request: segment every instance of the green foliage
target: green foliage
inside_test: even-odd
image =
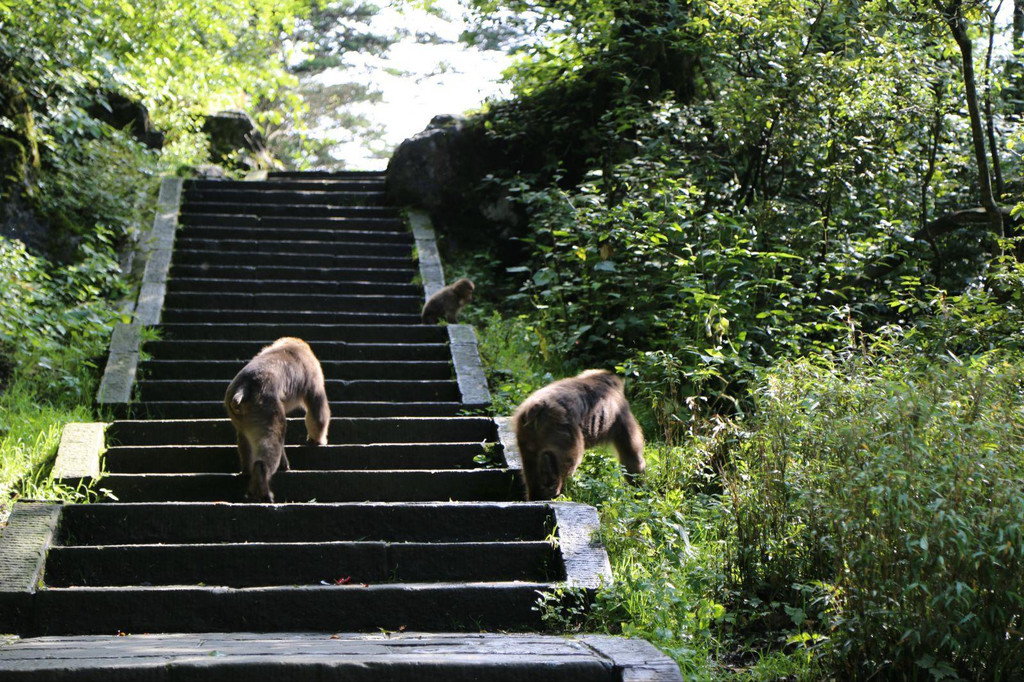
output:
[[[6,507],[12,497],[27,495],[74,499],[78,492],[63,490],[46,479],[62,424],[95,417],[81,406],[92,403],[119,301],[131,288],[120,264],[151,218],[157,174],[168,169],[200,163],[206,159],[205,141],[198,131],[202,115],[221,109],[247,109],[271,124],[301,111],[301,101],[286,90],[295,82],[286,70],[287,44],[297,18],[310,9],[307,0],[220,0],[198,3],[175,0],[150,4],[108,0],[20,2],[16,11],[0,3],[0,153],[4,166],[0,179],[0,206],[15,207],[6,213],[34,214],[23,233],[31,246],[0,238],[0,395],[4,416],[0,426],[0,507]],[[86,109],[102,90],[113,90],[142,101],[168,139],[160,156],[86,114]],[[260,109],[268,101],[283,111]]]
[[[44,261],[27,253],[21,243],[0,238],[0,354],[14,366],[17,377],[31,383],[41,399],[56,399],[70,403],[91,402],[96,384],[96,375],[117,314],[108,297],[124,285],[118,278],[120,272],[109,251],[91,246],[81,247],[87,256],[76,264],[51,270]]]
[[[151,154],[119,133],[84,140],[68,133],[66,152],[40,173],[36,198],[45,208],[43,215],[50,220],[59,243],[50,248],[61,260],[52,260],[28,251],[23,243],[0,238],[0,355],[12,366],[17,377],[34,385],[41,399],[66,404],[92,401],[100,361],[117,317],[117,300],[128,293],[129,284],[118,262],[120,252],[134,242],[151,209],[155,179],[147,171],[151,164]]]
[[[158,125],[176,132],[190,130],[196,116],[214,108],[237,108],[259,97],[273,98],[280,88],[292,82],[282,67],[281,42],[305,6],[300,0],[221,0],[199,3],[177,1],[147,4],[127,3],[120,0],[74,0],[70,1],[23,3],[0,24],[0,33],[6,46],[2,56],[17,81],[31,84],[47,95],[80,91],[85,87],[111,85],[141,95]]]
[[[99,233],[79,246],[80,258],[75,263],[56,267],[25,250],[23,243],[0,238],[0,370],[0,478],[0,522],[4,521],[16,498],[82,500],[88,491],[71,489],[48,478],[64,423],[95,420],[91,407],[116,313],[111,297],[125,287],[110,243]]]
[[[500,312],[484,321],[485,360],[511,371],[490,375],[499,388],[498,411],[510,411],[533,387],[587,367],[617,367],[648,438],[649,470],[642,491],[626,487],[609,452],[589,453],[565,496],[597,505],[617,582],[600,593],[587,626],[646,637],[676,656],[688,676],[754,679],[1008,679],[1024,666],[1021,530],[1024,479],[1021,362],[1024,285],[1017,224],[1008,221],[1006,241],[971,220],[943,220],[977,204],[978,177],[957,47],[935,6],[924,3],[841,3],[720,0],[704,4],[477,0],[481,32],[517,44],[523,59],[509,75],[515,100],[491,105],[482,125],[505,153],[505,168],[485,179],[482,195],[511,197],[528,219],[491,271],[475,278]],[[997,49],[1013,37],[993,17],[994,2],[966,5],[978,49],[994,26],[994,57],[975,49],[980,94],[991,110],[990,156],[999,156],[1004,179],[1020,176],[1020,129],[1008,101],[1019,98],[1019,57]],[[575,615],[552,602],[543,605],[552,623]],[[1005,181],[1000,202],[1020,201],[1020,184]],[[519,13],[502,24],[501,8]]]
[[[310,71],[316,72],[343,65],[345,52],[361,52],[381,56],[393,42],[392,37],[369,32],[368,22],[379,10],[379,6],[359,0],[311,0],[308,16],[296,23],[291,39],[304,46],[305,60],[292,69],[297,72]]]
[[[694,415],[733,410],[745,398],[752,369],[801,354],[839,351],[856,345],[862,333],[935,324],[930,306],[903,307],[897,299],[931,300],[968,326],[987,316],[989,347],[1003,346],[1019,316],[1019,304],[1000,312],[1015,290],[1014,262],[982,229],[968,225],[926,239],[924,227],[937,215],[970,201],[974,170],[955,49],[935,13],[923,12],[898,21],[881,7],[725,0],[704,6],[637,5],[635,12],[682,12],[686,15],[654,24],[665,36],[636,30],[633,11],[611,0],[600,3],[487,3],[531,11],[539,26],[564,21],[549,32],[538,30],[531,62],[515,70],[515,104],[494,106],[485,121],[491,137],[508,143],[514,172],[487,178],[487,192],[499,187],[526,210],[530,222],[517,239],[526,256],[492,276],[500,287],[521,290],[502,304],[511,313],[527,315],[558,361],[570,368],[615,365],[637,379],[638,392],[648,391],[653,419],[669,440]],[[699,56],[698,87],[690,100],[673,88],[654,88],[649,53]],[[527,147],[548,155],[540,160],[515,155],[524,140]],[[1000,149],[1005,169],[1019,165],[1010,145]],[[963,337],[962,352],[985,349]],[[609,84],[637,73],[636,82]]]
[[[984,276],[976,279],[961,293],[952,295],[933,286],[924,285],[916,278],[904,277],[888,304],[902,319],[883,329],[886,338],[896,338],[900,346],[910,346],[922,357],[929,358],[946,355],[965,356],[993,350],[1021,351],[1024,347],[1024,264],[1008,249],[987,264]]]
[[[847,675],[907,678],[924,675],[993,678],[1024,666],[1024,593],[1020,592],[1024,577],[1024,414],[1020,398],[1024,382],[1024,363],[989,357],[920,369],[915,361],[889,357],[876,365],[857,360],[840,364],[804,361],[781,364],[769,373],[757,392],[757,417],[742,426],[746,432],[724,473],[731,530],[727,559],[736,592],[752,606],[775,601],[792,619],[792,632],[829,643],[819,653]]]
[[[833,303],[839,297],[821,290],[821,282],[854,276],[848,259],[839,257],[865,236],[859,234],[832,241],[837,252],[828,263],[797,250],[792,231],[762,228],[754,215],[708,211],[704,179],[693,172],[695,157],[678,144],[678,135],[687,134],[688,122],[678,108],[667,103],[641,137],[644,154],[615,167],[612,173],[595,173],[572,194],[556,188],[534,191],[523,183],[508,186],[531,210],[531,235],[523,238],[533,253],[530,264],[509,269],[511,276],[527,275],[520,295],[508,299],[531,305],[546,336],[554,340],[550,351],[586,366],[618,359],[628,373],[647,380],[639,373],[650,370],[677,384],[673,389],[676,403],[698,396],[709,396],[715,408],[743,393],[747,368],[789,354],[840,347],[848,341],[849,326]]]
[[[40,215],[50,222],[54,240],[62,240],[63,244],[50,244],[48,250],[61,260],[76,261],[90,258],[96,249],[104,250],[110,258],[136,240],[150,218],[157,181],[157,159],[154,153],[119,131],[95,130],[90,134],[82,132],[96,124],[86,117],[68,117],[76,120],[55,121],[52,125],[52,143],[63,152],[50,157],[37,183],[34,200]],[[107,272],[96,275],[111,280]]]
[[[488,384],[492,397],[492,406],[495,414],[508,414],[533,391],[556,378],[551,370],[557,371],[548,352],[548,342],[537,327],[520,318],[503,319],[498,313],[492,313],[490,317],[477,321],[477,333],[481,357],[485,366]]]

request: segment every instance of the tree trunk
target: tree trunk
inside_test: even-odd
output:
[[[1021,41],[1024,41],[1024,0],[1014,0],[1012,31],[1012,47],[1015,52],[1020,50],[1024,45]]]
[[[973,46],[968,33],[966,20],[962,12],[962,0],[956,0],[949,5],[942,8],[942,14],[961,52],[963,76],[972,134],[975,156],[978,168],[981,202],[986,211],[990,223],[996,234],[1003,236],[1002,216],[993,194],[986,149],[985,133],[981,116],[973,60]]]
[[[997,16],[1003,4],[1003,0],[999,0],[995,9],[990,13],[989,22],[989,35],[985,66],[985,96],[984,100],[986,131],[992,163],[994,186],[994,194],[997,202],[1003,201],[1005,190],[997,141],[992,99],[993,84],[992,63]]]

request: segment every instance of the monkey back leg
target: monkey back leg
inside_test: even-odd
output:
[[[253,459],[252,448],[248,439],[243,431],[239,430],[237,434],[237,446],[239,457],[240,470],[242,474],[247,476],[251,474]]]
[[[642,431],[627,405],[620,413],[611,431],[612,442],[617,452],[619,460],[627,473],[627,480],[631,483],[637,483],[637,476],[645,470],[646,464],[643,454],[644,442]]]
[[[284,456],[284,441],[287,422],[283,405],[279,402],[262,412],[262,417],[266,420],[255,449],[254,459],[247,497],[253,500],[273,502],[274,498],[270,488],[270,480],[277,471]]]

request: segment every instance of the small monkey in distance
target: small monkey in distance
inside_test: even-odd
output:
[[[611,440],[632,484],[645,469],[643,434],[631,411],[625,396],[621,379],[605,370],[587,370],[577,376],[556,381],[534,392],[515,411],[512,422],[522,459],[522,471],[529,501],[550,499],[560,494],[566,481],[575,471],[582,460],[585,449]]]
[[[426,302],[422,309],[421,318],[424,324],[436,324],[441,318],[452,324],[456,323],[458,314],[465,305],[471,301],[475,287],[472,281],[466,278],[460,279],[436,292]]]
[[[279,467],[285,471],[290,467],[284,449],[287,413],[300,405],[304,406],[308,443],[316,445],[326,445],[330,413],[321,366],[307,343],[298,338],[283,337],[261,350],[234,378],[226,391],[224,403],[235,430],[242,474],[248,477],[246,499],[273,503],[274,497],[270,489],[270,480]]]

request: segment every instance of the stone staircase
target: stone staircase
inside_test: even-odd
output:
[[[56,673],[73,671],[69,679],[108,679],[111,666],[155,679],[218,679],[245,674],[252,655],[286,679],[504,679],[586,679],[679,679],[675,665],[644,642],[592,636],[472,635],[467,633],[544,631],[538,595],[574,587],[569,599],[589,595],[610,573],[604,551],[590,538],[598,523],[594,509],[569,503],[524,503],[514,447],[501,421],[479,415],[481,378],[470,328],[420,325],[423,290],[438,286],[430,234],[422,226],[411,235],[399,211],[383,206],[383,176],[374,173],[280,175],[261,182],[191,181],[183,189],[168,278],[146,277],[139,303],[159,312],[160,339],[133,351],[119,349],[116,332],[108,367],[126,367],[132,402],[101,399],[123,417],[107,427],[101,504],[18,503],[0,541],[0,630],[23,637],[0,647],[0,679],[62,679]],[[263,346],[286,334],[307,340],[323,365],[333,415],[327,447],[305,447],[302,417],[290,418],[286,443],[292,470],[276,474],[272,484],[278,504],[243,504],[234,431],[224,415],[223,391],[236,372]],[[205,654],[206,641],[232,653],[213,663]],[[91,477],[59,461],[67,481]],[[118,634],[147,643],[132,648]]]

